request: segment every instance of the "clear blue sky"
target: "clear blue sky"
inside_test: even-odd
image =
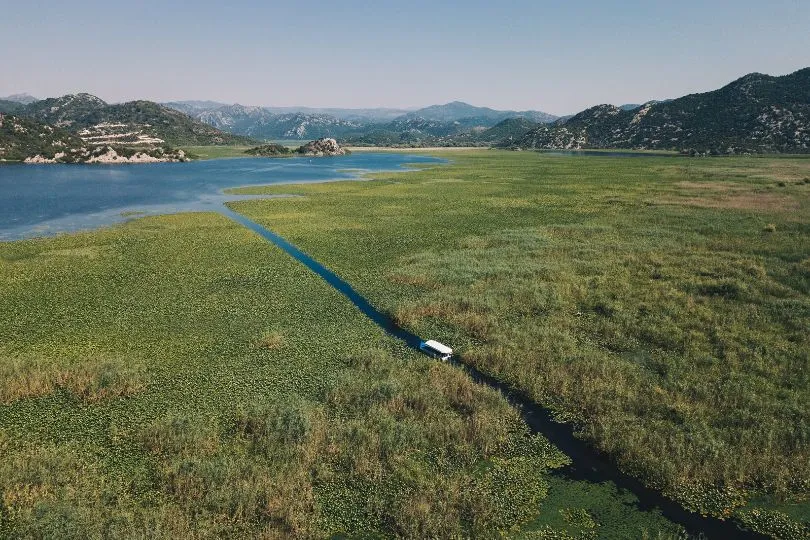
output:
[[[495,108],[538,109],[558,114],[575,112],[594,104],[638,102],[715,89],[751,71],[782,75],[810,65],[810,0],[718,0],[642,1],[584,0],[573,2],[533,0],[433,2],[413,0],[355,2],[348,0],[231,1],[155,2],[0,0],[0,95],[26,91],[41,98],[86,90],[108,101],[202,99],[275,106],[410,107],[460,100]]]

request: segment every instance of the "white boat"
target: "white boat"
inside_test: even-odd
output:
[[[449,360],[453,354],[453,349],[435,340],[422,341],[420,345],[420,350],[429,355],[435,358],[438,358],[444,361]]]

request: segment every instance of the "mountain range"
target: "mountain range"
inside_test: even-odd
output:
[[[90,94],[76,94],[42,100],[19,94],[0,100],[0,113],[16,131],[4,130],[0,159],[23,155],[25,148],[56,153],[60,145],[75,145],[78,139],[86,146],[117,145],[140,148],[195,145],[251,145],[260,140],[336,138],[349,145],[422,147],[427,146],[491,146],[526,149],[564,149],[617,148],[678,151],[691,154],[783,153],[810,153],[810,67],[779,78],[752,72],[720,89],[664,101],[652,101],[639,105],[597,105],[575,115],[559,118],[537,111],[502,111],[474,106],[458,101],[411,111],[400,109],[287,109],[224,104],[210,101],[190,101],[162,104],[143,100],[111,105]],[[27,130],[41,135],[37,140],[25,135]]]
[[[304,107],[250,107],[263,109],[269,113],[282,115],[300,113],[306,115],[327,115],[342,120],[361,123],[384,123],[413,111],[415,109],[387,108],[326,108]],[[179,110],[191,116],[204,111],[209,111],[232,106],[242,106],[237,104],[232,105],[225,103],[213,101],[185,100],[187,101],[178,101],[166,102],[162,105]]]
[[[368,140],[375,144],[381,144],[385,141],[396,143],[436,143],[436,139],[460,134],[478,129],[486,129],[508,118],[521,117],[537,122],[552,122],[558,117],[539,111],[500,111],[483,107],[477,107],[458,101],[411,111],[400,109],[341,109],[279,108],[222,104],[214,102],[181,101],[164,104],[187,114],[200,121],[226,131],[263,140],[295,139],[300,140],[327,137],[340,138],[351,142]]]

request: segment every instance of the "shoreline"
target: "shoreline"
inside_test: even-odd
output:
[[[87,233],[114,227],[127,222],[155,216],[205,212],[220,213],[220,207],[228,203],[254,199],[292,198],[299,196],[294,193],[252,193],[248,191],[281,186],[294,186],[343,182],[364,182],[374,180],[373,175],[380,173],[390,174],[413,172],[412,162],[408,161],[394,168],[377,170],[360,168],[339,169],[334,171],[335,175],[323,178],[307,179],[294,178],[278,182],[248,183],[235,186],[223,186],[214,193],[208,193],[187,201],[172,203],[152,203],[128,205],[95,211],[61,216],[31,224],[8,228],[0,228],[0,245],[55,237],[63,235]],[[124,165],[125,163],[100,164],[96,163],[60,164],[46,164],[49,170],[51,165],[89,166],[94,169],[99,165]],[[435,164],[448,164],[448,160],[434,158]],[[304,156],[295,156],[290,159],[313,160]],[[232,158],[223,157],[197,161],[213,161]],[[29,168],[32,164],[16,163],[24,168]],[[245,159],[275,159],[245,156]],[[107,170],[112,167],[100,167]]]

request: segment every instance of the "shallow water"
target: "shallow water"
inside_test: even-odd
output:
[[[217,211],[224,202],[252,198],[248,196],[224,195],[223,190],[234,187],[272,184],[318,182],[354,179],[366,172],[403,170],[403,165],[410,163],[437,163],[445,161],[437,158],[391,153],[363,153],[340,157],[271,159],[265,158],[244,158],[177,163],[126,165],[36,165],[10,164],[0,166],[0,241],[6,241],[100,227],[140,216],[191,211]]]

